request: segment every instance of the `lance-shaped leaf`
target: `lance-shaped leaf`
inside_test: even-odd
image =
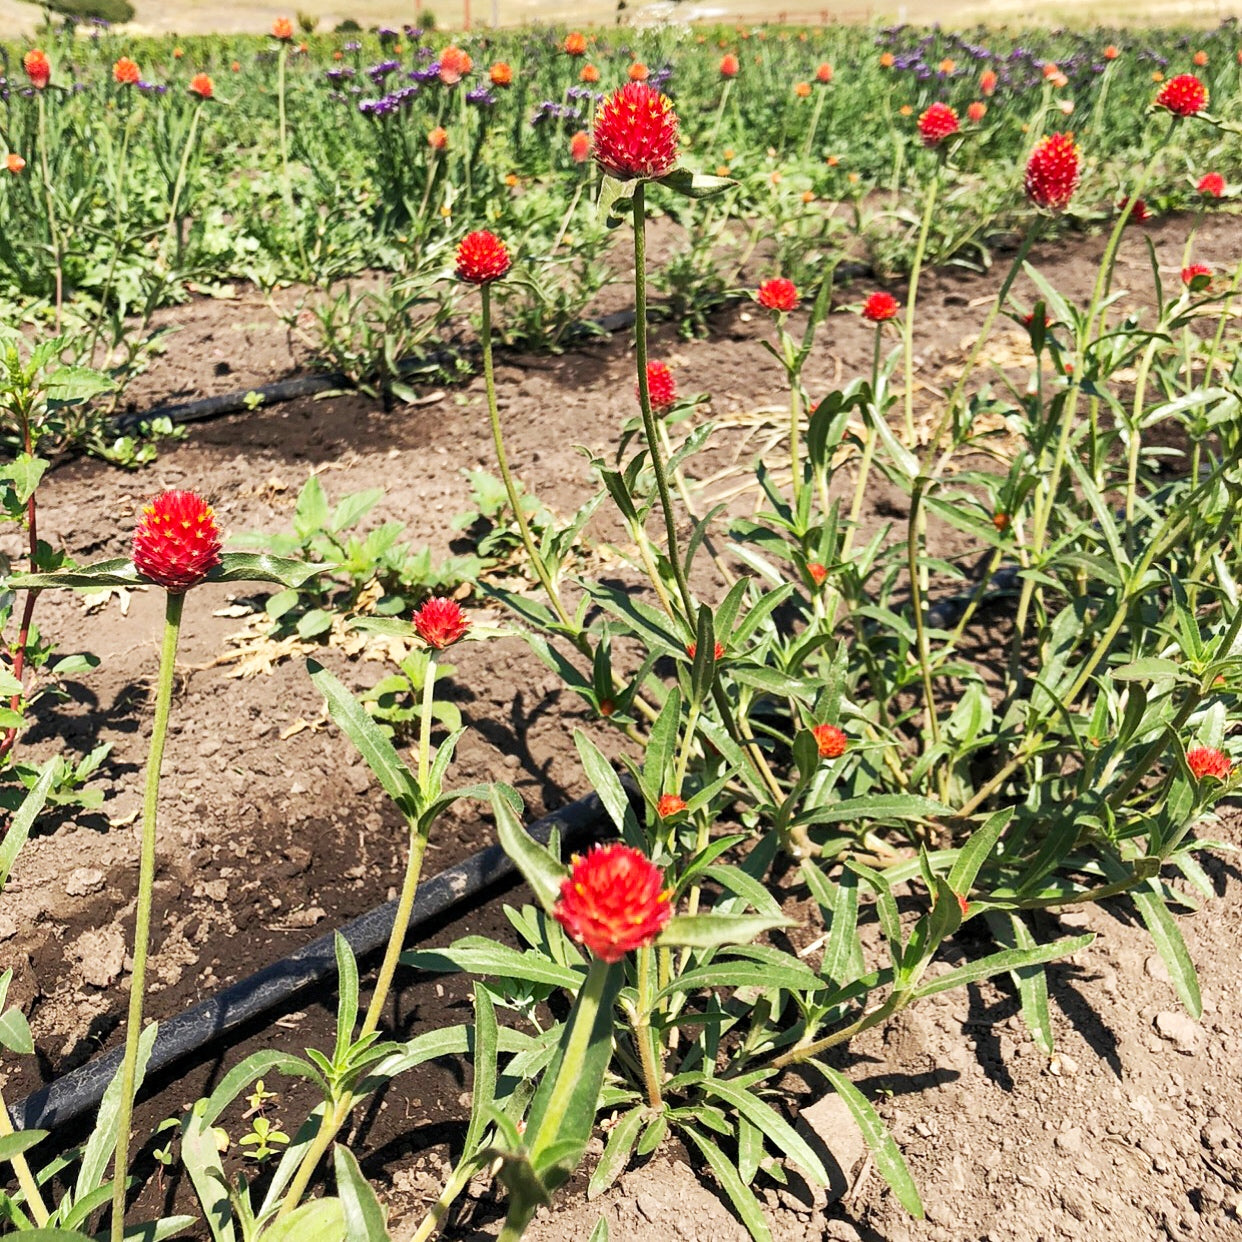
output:
[[[315,575],[331,570],[334,566],[326,564],[312,564],[294,559],[254,553],[224,553],[220,563],[205,576],[205,582],[234,582],[249,581],[268,582],[288,587],[298,587]],[[145,585],[157,585],[140,573],[129,558],[114,558],[90,565],[44,574],[17,574],[7,580],[8,588],[41,589],[59,588],[91,590],[109,587],[132,588]]]
[[[657,180],[660,184],[688,198],[699,199],[716,195],[738,184],[734,179],[694,171],[684,168],[679,168]]]

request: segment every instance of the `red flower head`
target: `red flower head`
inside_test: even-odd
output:
[[[287,17],[282,16],[275,19],[270,32],[274,38],[283,42],[292,42],[294,30],[291,20]]]
[[[994,93],[998,83],[998,76],[994,70],[990,69],[986,69],[981,73],[979,81],[980,92],[986,97],[990,97]]]
[[[585,55],[587,48],[587,38],[579,32],[570,32],[564,40],[564,50],[566,54],[577,57]]]
[[[23,157],[14,152],[9,152],[5,158],[5,167],[10,174],[19,174],[26,168],[26,162]]]
[[[466,75],[470,73],[473,67],[472,58],[464,51],[454,45],[450,45],[441,52],[439,60],[439,78],[445,85],[455,85]]]
[[[23,56],[23,65],[33,87],[38,91],[46,88],[50,80],[51,67],[46,55],[41,49],[32,49]]]
[[[600,79],[600,72],[598,68],[592,64],[587,64],[583,66],[580,75],[580,80],[585,83],[590,84],[597,83]]]
[[[500,61],[493,64],[489,72],[489,77],[492,84],[501,87],[509,87],[512,82],[512,68],[507,62]]]
[[[132,560],[138,572],[172,594],[181,594],[202,581],[211,570],[220,564],[221,540],[212,509],[198,494],[187,491],[166,491],[145,507],[134,534]]]
[[[1197,67],[1206,67],[1209,62],[1209,58],[1208,53],[1204,50],[1200,49],[1195,51],[1192,57],[1192,63]]]
[[[726,55],[720,60],[719,71],[721,76],[725,78],[733,78],[737,76],[740,71],[740,63],[737,56],[731,53]]]
[[[893,67],[895,60],[893,53],[886,51],[879,56],[879,63],[882,68],[889,68]]]
[[[1053,134],[1040,140],[1029,157],[1025,174],[1025,188],[1027,196],[1036,206],[1053,211],[1062,211],[1068,206],[1079,183],[1081,153],[1071,134]]]
[[[980,101],[972,101],[967,108],[967,117],[970,122],[974,124],[980,123],[986,115],[987,109],[987,105]]]
[[[666,819],[683,812],[687,810],[687,802],[676,794],[666,793],[659,798],[657,804],[657,813],[660,818]]]
[[[1119,50],[1116,45],[1109,44],[1104,48],[1102,54],[1105,60],[1111,61],[1116,59],[1120,54]]]
[[[716,641],[713,648],[714,659],[718,662],[724,658],[725,654],[725,648],[722,642]],[[686,645],[685,651],[691,660],[695,658],[697,651],[697,643],[692,641]]]
[[[136,85],[140,79],[140,70],[136,62],[127,57],[120,57],[115,63],[113,69],[113,79],[119,85]]]
[[[958,132],[960,127],[958,115],[953,108],[938,101],[924,111],[918,119],[917,126],[923,145],[930,147],[936,146],[945,139]]]
[[[411,617],[417,635],[432,648],[441,649],[449,646],[461,639],[467,631],[470,623],[457,602],[446,597],[431,597]]]
[[[634,62],[630,67],[628,71],[628,76],[631,82],[645,82],[649,76],[649,69],[643,62]]]
[[[187,89],[198,96],[203,100],[212,100],[214,93],[214,85],[210,76],[205,73],[198,73],[192,77]]]
[[[465,236],[458,246],[456,271],[459,278],[471,284],[486,285],[503,277],[511,268],[511,260],[504,242],[487,230],[478,230]]]
[[[442,127],[436,127],[429,132],[427,138],[429,147],[437,151],[446,149],[448,145],[448,135],[447,130]]]
[[[1163,84],[1154,101],[1156,107],[1165,109],[1177,116],[1186,117],[1196,115],[1207,106],[1209,96],[1207,89],[1195,75],[1183,74],[1175,77]]]
[[[570,142],[570,155],[575,163],[584,163],[590,158],[591,144],[590,135],[584,131],[579,131],[572,136]]]
[[[1210,172],[1205,174],[1198,184],[1197,189],[1198,193],[1206,197],[1220,198],[1225,192],[1226,184],[1222,175],[1216,172]]]
[[[808,98],[811,94],[811,87],[809,82],[804,81],[796,83],[793,89],[795,94],[798,98]]]
[[[806,567],[807,573],[810,578],[816,587],[822,586],[827,577],[827,569],[821,562],[809,562]]]
[[[848,744],[848,738],[844,731],[834,725],[825,723],[813,726],[811,730],[817,744],[819,756],[826,759],[832,759],[837,758],[844,754]]]
[[[791,312],[798,306],[798,293],[795,284],[787,278],[774,278],[760,284],[756,293],[756,298],[760,305],[768,309],[779,312]]]
[[[654,411],[659,412],[671,406],[676,400],[677,396],[675,379],[667,364],[657,361],[650,361],[646,368],[648,390],[651,406]]]
[[[864,319],[877,324],[894,318],[898,315],[900,307],[896,299],[889,293],[882,291],[878,291],[869,296],[862,308],[861,314]]]
[[[1187,766],[1195,778],[1201,781],[1209,777],[1222,781],[1228,780],[1232,770],[1229,758],[1218,749],[1205,747],[1196,747],[1187,752],[1186,757]]]
[[[670,100],[658,90],[640,82],[632,82],[619,89],[604,103],[597,117],[593,134],[595,160],[606,173],[620,180],[661,178],[676,168],[678,153],[678,122]]]
[[[1183,284],[1193,292],[1199,292],[1206,289],[1210,284],[1213,274],[1212,270],[1209,266],[1197,263],[1184,267],[1181,271],[1181,279]]]
[[[671,918],[670,893],[664,888],[661,871],[637,850],[617,842],[609,846],[595,845],[586,855],[574,858],[570,874],[562,881],[561,895],[552,913],[576,943],[582,944],[605,963],[617,963],[630,951],[652,943]]]
[[[818,65],[816,72],[817,81],[823,84],[828,84],[833,80],[834,72],[833,66],[829,62],[824,62]]]
[[[1143,223],[1151,217],[1145,202],[1142,198],[1137,198],[1133,202],[1128,219],[1132,222]],[[1117,207],[1119,212],[1125,211],[1131,201],[1127,195],[1118,202]]]

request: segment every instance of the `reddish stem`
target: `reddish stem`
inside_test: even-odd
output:
[[[38,593],[38,589],[27,589],[16,647],[12,654],[12,673],[20,681],[23,676],[25,656],[34,606]],[[36,497],[32,494],[27,502],[30,572],[37,572],[37,514]],[[0,760],[7,756],[14,746],[18,732],[17,726],[6,730],[0,741]],[[25,451],[27,455],[33,453],[29,425],[27,420],[24,427]],[[20,711],[21,695],[19,691],[11,697],[10,704],[13,711]]]

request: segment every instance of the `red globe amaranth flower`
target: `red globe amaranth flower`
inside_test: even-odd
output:
[[[727,54],[720,60],[719,71],[721,76],[725,78],[734,78],[740,73],[740,63],[737,56],[732,54]]]
[[[1024,183],[1027,196],[1036,206],[1053,211],[1063,211],[1069,204],[1080,180],[1081,153],[1071,134],[1056,133],[1045,137],[1037,143],[1028,160]]]
[[[493,64],[489,72],[489,77],[492,84],[499,87],[509,87],[512,83],[512,67],[506,62],[501,61]]]
[[[26,168],[26,162],[23,157],[14,152],[9,152],[5,158],[5,167],[10,174],[19,174]]]
[[[42,90],[49,84],[51,70],[49,61],[45,53],[39,49],[32,49],[23,56],[23,65],[33,87],[37,90]]]
[[[1206,197],[1220,198],[1226,191],[1226,183],[1222,175],[1216,172],[1210,172],[1205,174],[1198,184],[1197,189],[1198,193]]]
[[[1198,78],[1191,74],[1182,74],[1175,77],[1164,83],[1157,95],[1154,102],[1157,107],[1163,108],[1180,117],[1187,117],[1195,115],[1202,111],[1207,105],[1209,97],[1208,90]]]
[[[600,79],[600,72],[598,68],[592,64],[586,64],[582,69],[580,75],[580,80],[585,83],[590,84],[597,83]]]
[[[1194,293],[1206,289],[1212,280],[1213,272],[1210,266],[1197,263],[1184,267],[1181,271],[1181,279],[1183,284]]]
[[[870,322],[879,323],[893,319],[898,315],[900,307],[896,299],[889,293],[882,291],[877,291],[868,297],[861,310],[862,317]]]
[[[561,895],[552,913],[572,938],[606,963],[619,962],[628,952],[652,943],[671,919],[670,892],[664,888],[661,871],[636,849],[619,843],[606,846],[596,845],[584,856],[574,857],[570,874],[562,881]]]
[[[447,85],[455,85],[473,69],[473,60],[465,51],[453,45],[449,45],[441,53],[439,59],[439,75],[441,82]]]
[[[999,511],[992,514],[992,522],[995,528],[999,533],[1003,533],[1009,528],[1011,520],[1009,514]]]
[[[643,62],[635,62],[629,67],[628,76],[631,82],[646,82],[649,76],[649,69]]]
[[[885,51],[879,56],[879,63],[882,68],[889,68],[893,67],[895,60],[893,53]]]
[[[292,42],[294,30],[291,20],[287,17],[281,16],[274,20],[271,30],[272,36],[279,41],[286,42]]]
[[[828,84],[832,82],[834,74],[834,68],[830,63],[824,62],[818,65],[816,72],[816,78],[819,83],[824,84]]]
[[[1208,53],[1204,50],[1200,49],[1195,51],[1192,57],[1192,63],[1197,67],[1206,67],[1209,63],[1209,58]]]
[[[446,597],[432,597],[413,613],[412,620],[417,635],[430,646],[437,649],[443,649],[460,640],[468,630],[470,624],[458,603]]]
[[[1229,779],[1232,769],[1231,763],[1228,757],[1218,749],[1206,747],[1196,747],[1187,752],[1186,757],[1187,766],[1195,778],[1201,781],[1209,777],[1223,782]]]
[[[821,562],[809,562],[806,567],[807,573],[810,578],[816,587],[822,586],[827,577],[827,569]]]
[[[787,313],[793,311],[798,306],[798,293],[795,284],[787,278],[774,278],[760,284],[756,293],[756,298],[760,305],[770,310]]]
[[[585,55],[587,48],[587,38],[579,32],[569,32],[564,41],[564,50],[566,54],[577,57]]]
[[[1114,45],[1109,44],[1104,48],[1102,54],[1105,59],[1110,61],[1116,59],[1120,54],[1119,49]]]
[[[1133,201],[1128,219],[1133,222],[1142,223],[1148,220],[1151,214],[1148,209],[1144,199],[1138,198]],[[1118,202],[1117,206],[1118,212],[1124,212],[1131,202],[1127,195]]]
[[[844,731],[835,725],[824,723],[812,727],[811,731],[817,744],[819,756],[826,759],[835,759],[844,754],[848,744],[848,738]]]
[[[986,97],[990,97],[995,92],[998,82],[998,76],[994,70],[990,69],[986,69],[980,74],[979,85],[981,93]]]
[[[437,127],[428,132],[428,145],[432,150],[439,151],[446,149],[448,145],[448,134],[446,129],[442,127]]]
[[[456,272],[459,278],[471,284],[485,285],[503,277],[511,268],[511,260],[504,242],[487,230],[478,230],[465,236],[458,245]]]
[[[676,794],[666,793],[659,798],[657,804],[657,813],[663,820],[688,810],[686,801]]]
[[[676,401],[677,395],[675,379],[667,364],[657,361],[652,361],[647,364],[646,370],[648,391],[652,409],[657,412],[667,409]],[[636,396],[639,391],[636,385]]]
[[[722,642],[716,641],[714,644],[714,660],[719,661],[725,657],[725,648]],[[692,641],[686,645],[685,649],[688,656],[693,660],[697,652],[697,643]]]
[[[136,62],[127,57],[120,57],[115,63],[113,69],[113,79],[119,85],[129,86],[137,84],[140,79],[140,70]]]
[[[808,98],[811,94],[811,87],[809,82],[802,81],[795,84],[794,89],[795,96],[799,98]]]
[[[631,82],[618,90],[604,103],[597,117],[593,133],[593,147],[596,161],[605,172],[620,180],[661,178],[674,170],[678,156],[678,122],[671,101],[658,90],[642,82]]]
[[[960,128],[958,114],[953,108],[940,102],[933,104],[920,115],[917,125],[923,145],[930,147],[938,145],[945,139],[958,132]]]
[[[974,124],[980,123],[986,115],[987,111],[987,105],[980,101],[972,101],[967,108],[967,117],[970,122]]]
[[[590,135],[584,131],[579,131],[572,136],[570,142],[570,155],[575,163],[584,163],[589,159],[591,150],[591,142]]]
[[[214,93],[214,84],[212,79],[207,73],[200,73],[193,76],[187,88],[190,92],[196,94],[203,100],[212,100]]]
[[[138,572],[172,594],[181,594],[202,581],[211,570],[220,564],[221,539],[212,508],[194,492],[173,490],[164,492],[143,508],[142,516],[134,533],[132,559]]]

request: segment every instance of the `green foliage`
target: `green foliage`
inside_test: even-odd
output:
[[[94,19],[102,20],[114,24],[125,24],[134,18],[134,7],[126,0],[28,0],[28,2],[37,3],[48,12],[64,17],[80,21]]]

